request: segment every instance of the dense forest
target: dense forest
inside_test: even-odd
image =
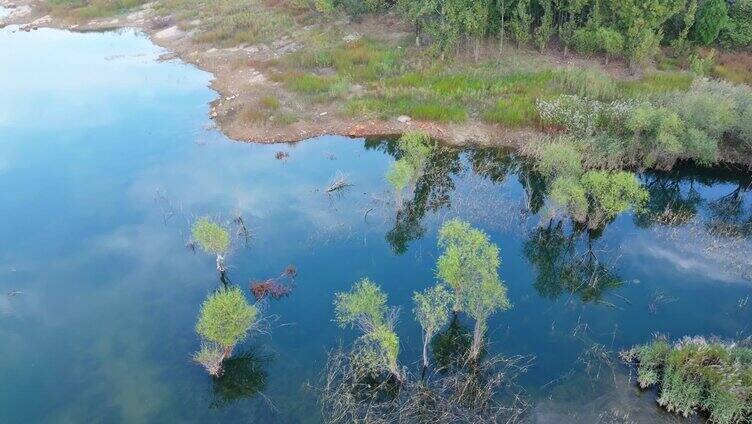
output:
[[[634,65],[642,64],[653,56],[661,46],[670,46],[677,55],[687,55],[693,47],[718,46],[728,49],[747,48],[752,42],[752,0],[744,0],[506,0],[294,0],[300,6],[306,4],[322,12],[328,12],[340,9],[353,16],[380,10],[395,9],[414,24],[418,33],[417,42],[427,38],[438,52],[445,52],[462,44],[464,40],[473,40],[476,54],[481,38],[498,37],[499,49],[503,48],[508,39],[518,45],[532,45],[543,51],[551,42],[559,42],[566,52],[571,48],[581,54],[589,55],[599,53],[610,57],[617,56],[626,58]]]

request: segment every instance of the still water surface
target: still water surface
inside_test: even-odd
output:
[[[17,32],[11,27],[0,32],[0,422],[199,422],[320,423],[314,390],[329,350],[354,336],[333,324],[332,296],[365,275],[381,284],[393,305],[403,307],[399,327],[402,363],[416,368],[420,353],[420,332],[410,313],[412,292],[433,284],[437,227],[448,217],[460,216],[488,232],[501,249],[502,271],[514,309],[494,317],[488,329],[491,352],[535,356],[533,368],[519,381],[536,404],[529,417],[532,422],[596,422],[603,413],[626,413],[635,422],[674,422],[674,418],[655,407],[652,392],[639,392],[629,381],[628,369],[617,363],[615,351],[649,340],[656,331],[678,338],[684,335],[749,336],[752,315],[748,236],[751,227],[750,176],[723,169],[710,172],[688,169],[640,176],[651,192],[650,214],[624,214],[590,239],[540,218],[545,195],[536,189],[536,177],[525,163],[496,150],[443,151],[430,160],[429,170],[399,215],[383,175],[395,158],[393,142],[324,137],[296,144],[262,145],[231,142],[210,128],[206,104],[217,96],[207,86],[211,76],[182,63],[157,61],[162,51],[135,32],[76,34],[52,30]],[[253,236],[247,247],[238,239],[229,258],[231,280],[247,289],[249,281],[276,276],[290,263],[300,271],[292,296],[266,305],[265,314],[277,317],[269,335],[253,337],[239,349],[248,359],[234,371],[240,384],[214,382],[188,357],[200,344],[193,329],[200,303],[217,284],[213,258],[185,248],[192,219],[207,214],[227,221],[241,213]],[[561,271],[575,263],[580,274],[598,272],[600,282],[590,287],[562,278]],[[339,173],[353,185],[336,195],[326,195],[324,188]],[[278,150],[290,153],[285,161],[274,158]]]

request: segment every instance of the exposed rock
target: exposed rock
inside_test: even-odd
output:
[[[158,32],[154,34],[154,38],[164,40],[169,39],[173,39],[182,37],[185,33],[176,26],[172,26]]]
[[[343,41],[347,42],[345,43],[350,43],[355,41],[360,40],[361,36],[359,33],[355,32],[347,34],[343,37]]]
[[[411,121],[412,120],[411,117],[404,115],[402,115],[397,118],[397,120],[398,122],[403,123],[407,123]]]

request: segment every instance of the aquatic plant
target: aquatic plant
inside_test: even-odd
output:
[[[241,289],[236,286],[222,288],[209,295],[202,305],[196,327],[196,331],[204,340],[215,343],[222,348],[223,358],[227,358],[231,356],[234,346],[243,340],[256,322],[258,317],[258,309],[248,303]]]
[[[191,231],[193,239],[199,246],[203,250],[207,253],[216,255],[216,262],[217,270],[223,278],[227,270],[223,259],[230,247],[230,235],[227,229],[218,223],[207,217],[202,217],[194,222]]]
[[[707,411],[712,422],[722,424],[739,424],[748,422],[752,417],[752,346],[748,340],[738,343],[709,340],[702,337],[686,337],[672,344],[660,336],[653,342],[622,352],[621,356],[626,362],[636,363],[638,372],[638,381],[641,387],[659,386],[658,403],[670,411],[687,417],[695,414],[698,410]]]
[[[529,405],[516,383],[518,376],[526,371],[530,364],[530,359],[525,357],[507,357],[497,356],[482,362],[472,369],[456,368],[450,372],[436,370],[420,379],[408,372],[398,388],[390,381],[380,381],[372,379],[372,371],[367,361],[361,359],[368,354],[356,347],[351,350],[340,348],[329,353],[319,398],[325,422],[332,424],[359,423],[384,424],[399,423],[459,423],[474,424],[513,423],[522,422]]]
[[[475,319],[473,341],[470,357],[475,360],[480,353],[488,317],[498,310],[505,310],[511,308],[506,288],[498,276],[498,268],[500,264],[498,247],[491,243],[487,235],[483,232],[458,219],[454,219],[444,223],[439,232],[439,246],[444,250],[437,262],[438,276],[455,291],[453,311],[463,311]]]
[[[415,304],[414,311],[415,317],[423,329],[423,348],[422,353],[424,370],[429,366],[428,355],[428,346],[436,332],[447,324],[449,320],[449,306],[452,300],[451,294],[447,291],[443,285],[437,285],[420,292],[414,292],[413,299]]]
[[[268,296],[276,300],[278,300],[289,295],[294,288],[294,280],[297,275],[297,270],[293,265],[289,265],[279,276],[259,281],[255,281],[251,283],[250,289],[256,300],[260,300]]]

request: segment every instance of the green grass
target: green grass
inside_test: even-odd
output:
[[[321,76],[313,74],[296,74],[294,73],[289,75],[285,79],[285,86],[292,91],[303,94],[318,94],[328,92],[335,83],[337,78],[329,76]]]
[[[485,122],[500,124],[509,127],[523,127],[535,125],[538,121],[538,116],[535,105],[535,99],[525,95],[513,94],[508,97],[503,98],[483,113],[482,118]]]
[[[333,68],[338,75],[360,82],[368,82],[396,74],[402,68],[404,51],[399,47],[389,47],[372,40],[359,40],[347,43],[343,42],[333,43],[324,39],[318,39],[313,42],[314,46],[302,50],[289,56],[285,61],[289,66],[310,70],[320,68]]]
[[[407,115],[418,120],[426,120],[440,122],[465,122],[468,118],[468,111],[460,105],[447,104],[433,100],[420,100],[405,96],[395,97],[371,97],[349,100],[344,107],[345,113],[352,116],[367,115],[376,115],[384,120],[401,115]]]
[[[47,2],[50,7],[53,14],[74,19],[85,20],[115,16],[142,5],[150,0],[50,0]]]
[[[180,19],[187,20],[198,19],[202,22],[196,27],[197,33],[194,37],[195,42],[210,44],[220,47],[227,47],[248,44],[267,43],[277,39],[295,27],[295,23],[290,15],[279,9],[266,6],[259,0],[160,0],[155,9],[164,14],[174,14]]]
[[[633,81],[622,81],[618,82],[619,89],[621,98],[628,97],[637,97],[648,96],[652,94],[678,90],[687,90],[691,85],[695,77],[692,74],[684,72],[654,72],[646,75],[641,79]]]

